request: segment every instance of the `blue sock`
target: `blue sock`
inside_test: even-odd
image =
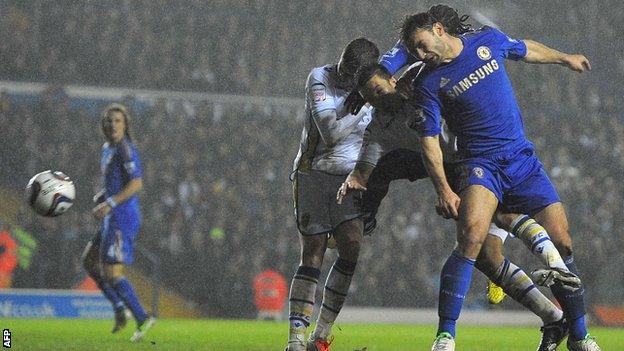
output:
[[[557,285],[553,285],[551,288],[552,293],[561,305],[568,322],[570,330],[570,337],[573,340],[582,340],[588,333],[585,321],[584,288],[582,287],[575,292],[571,293]],[[577,267],[574,263],[573,256],[564,257],[564,262],[570,271],[578,276],[579,274]]]
[[[116,291],[123,300],[125,304],[132,312],[138,324],[140,324],[149,317],[140,303],[130,283],[125,277],[122,277],[114,283],[114,287]]]
[[[124,303],[119,295],[114,289],[108,282],[104,281],[100,274],[92,272],[88,272],[90,277],[94,280],[96,284],[106,298],[110,301],[113,306],[114,310],[116,311],[120,310],[124,308]]]
[[[455,250],[447,260],[442,269],[441,276],[439,298],[438,314],[440,319],[437,334],[444,332],[450,333],[454,338],[456,334],[455,325],[461,311],[462,305],[470,286],[473,269],[475,261],[464,257]]]

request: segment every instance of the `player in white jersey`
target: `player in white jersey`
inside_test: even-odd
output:
[[[375,107],[372,122],[368,125],[356,166],[342,186],[338,196],[339,201],[352,189],[366,190],[363,197],[363,209],[369,218],[373,217],[381,201],[387,192],[390,181],[398,179],[408,179],[412,181],[429,177],[422,161],[417,131],[412,127],[419,115],[408,101],[396,91],[396,81],[381,65],[375,65],[363,69],[360,74],[358,89],[365,99]],[[509,233],[492,223],[490,230],[476,264],[477,268],[502,287],[506,293],[540,317],[544,323],[542,339],[538,350],[552,350],[565,336],[565,325],[562,312],[534,286],[527,274],[503,256],[502,246]],[[440,143],[445,160],[453,161],[456,150],[455,138],[444,125]],[[553,272],[557,279],[562,279],[561,283],[571,283],[570,289],[575,289],[578,278],[559,277],[557,270],[540,270],[539,274],[549,274]],[[538,255],[547,266],[551,267],[554,256]],[[540,279],[539,284],[550,284],[554,282]],[[452,175],[452,167],[448,166],[447,173]],[[555,249],[555,254],[562,260]]]
[[[329,350],[331,328],[346,298],[358,258],[363,229],[358,194],[352,193],[340,206],[334,201],[335,190],[354,167],[361,145],[363,132],[371,117],[369,107],[364,107],[357,115],[350,114],[344,106],[344,101],[355,85],[355,78],[359,68],[375,63],[380,54],[375,44],[364,38],[359,38],[350,42],[344,50],[338,64],[315,68],[311,71],[306,84],[306,118],[299,151],[294,163],[293,180],[295,211],[301,246],[301,258],[299,266],[291,282],[289,301],[289,337],[287,351],[324,351]],[[315,330],[311,334],[309,340],[305,342],[305,332],[310,323],[315,300],[315,294],[329,234],[336,240],[338,256],[327,277],[321,306]]]

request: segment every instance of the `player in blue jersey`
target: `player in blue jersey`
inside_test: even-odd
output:
[[[557,63],[579,72],[590,69],[589,61],[582,55],[567,55],[530,40],[521,41],[510,38],[496,29],[487,27],[480,30],[457,36],[448,34],[442,23],[427,11],[406,18],[401,29],[401,39],[410,52],[417,55],[429,68],[419,79],[414,88],[415,101],[419,117],[416,126],[420,133],[424,161],[438,195],[437,211],[445,217],[457,219],[458,229],[457,235],[458,245],[443,267],[441,274],[438,335],[431,350],[454,350],[455,324],[470,284],[473,266],[487,233],[490,221],[499,206],[507,212],[528,213],[543,225],[555,240],[568,268],[577,273],[572,257],[571,241],[568,231],[566,215],[557,193],[536,155],[532,144],[524,135],[523,124],[510,81],[505,71],[504,60],[511,59],[534,63]],[[552,291],[563,307],[570,326],[570,335],[567,346],[571,350],[600,350],[599,346],[588,334],[584,319],[583,288],[568,294],[554,285]],[[458,165],[459,182],[453,190],[445,176],[438,139],[441,114],[444,113],[450,130],[457,135],[460,158]],[[514,226],[522,226],[527,217],[521,217]]]
[[[103,145],[100,165],[103,177],[104,189],[93,198],[97,203],[92,212],[95,217],[103,222],[96,236],[87,246],[83,255],[84,267],[113,306],[115,311],[115,325],[112,331],[114,334],[126,325],[126,308],[132,312],[137,324],[137,328],[130,341],[140,341],[146,332],[156,320],[148,315],[140,303],[132,286],[123,273],[124,266],[133,263],[134,243],[141,224],[141,216],[137,194],[142,188],[142,172],[140,160],[136,148],[131,139],[129,114],[123,105],[113,104],[105,109],[101,121],[102,130],[107,142]]]
[[[350,190],[363,190],[362,205],[365,215],[365,223],[374,223],[374,216],[381,202],[386,195],[391,181],[399,179],[406,179],[413,181],[429,177],[422,161],[417,131],[409,127],[416,117],[412,105],[396,90],[396,81],[380,64],[361,69],[358,80],[358,90],[366,100],[374,107],[373,118],[366,130],[356,165],[341,187],[337,195],[338,204]],[[507,231],[492,225],[475,264],[477,268],[498,284],[514,299],[540,317],[543,321],[542,334],[538,351],[546,351],[554,349],[567,335],[567,325],[562,313],[541,293],[526,274],[503,255],[503,244],[509,235]],[[568,271],[563,260],[543,228],[532,220],[533,222],[515,233],[548,268],[534,272],[535,282],[540,285],[562,284],[572,292],[580,287],[580,280]],[[444,127],[440,139],[447,171],[453,172],[452,162],[455,154],[455,137]],[[508,220],[502,220],[501,225],[511,231]],[[512,220],[524,215],[512,214],[504,214]],[[556,278],[557,282],[545,278]]]

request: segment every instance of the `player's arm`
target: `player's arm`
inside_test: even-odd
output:
[[[543,44],[529,39],[521,40],[517,40],[510,37],[498,30],[492,28],[492,35],[502,51],[504,58],[515,60],[522,60],[527,63],[544,64],[560,64],[578,72],[583,72],[591,69],[589,61],[585,56],[577,54],[572,55],[560,52]]]
[[[137,193],[141,190],[143,186],[143,182],[141,177],[138,178],[133,178],[124,186],[120,192],[112,196],[107,199],[107,203],[111,199],[115,204],[119,204],[124,202]]]
[[[441,103],[438,97],[438,91],[431,90],[433,86],[425,87],[424,83],[414,87],[414,95],[411,103],[415,108],[416,121],[413,125],[421,137],[419,139],[421,145],[423,162],[438,196],[436,207],[436,211],[445,218],[457,218],[460,199],[458,195],[454,193],[449,184],[444,170],[443,161],[443,154],[440,145],[439,136],[442,132],[441,124]]]
[[[367,111],[360,110],[358,114],[348,114],[339,118],[337,112],[336,103],[332,91],[326,85],[323,71],[315,68],[309,75],[306,84],[306,93],[313,121],[317,128],[324,143],[329,146],[333,146],[354,131],[360,121],[365,115]]]
[[[523,59],[523,62],[541,64],[559,64],[567,67],[577,72],[583,72],[592,69],[589,60],[584,55],[578,54],[567,54],[554,49],[536,41],[525,39],[524,41],[527,51],[526,55]]]
[[[96,218],[101,219],[105,216],[115,207],[119,204],[124,202],[137,193],[142,189],[143,185],[142,179],[141,177],[132,179],[124,186],[120,192],[107,198],[106,198],[104,202],[98,204],[93,210],[93,214]]]
[[[142,171],[140,161],[136,152],[130,144],[124,144],[121,146],[122,150],[123,170],[130,179],[122,189],[117,194],[113,194],[106,198],[105,201],[97,205],[92,211],[93,214],[96,218],[101,219],[105,217],[113,208],[126,201],[141,190],[143,186],[142,175]]]
[[[454,193],[449,184],[444,170],[443,161],[443,156],[438,135],[432,136],[424,136],[420,138],[423,162],[438,196],[438,203],[436,209],[440,215],[446,218],[457,218],[460,199],[458,195]]]
[[[362,145],[358,156],[358,160],[354,168],[347,177],[339,189],[337,195],[337,203],[341,204],[343,199],[350,190],[355,190],[366,191],[367,182],[383,152],[381,144],[377,137],[377,123],[374,118],[365,131],[363,137]]]
[[[339,189],[337,195],[336,199],[338,204],[342,204],[342,201],[349,191],[353,190],[360,191],[366,191],[366,185],[370,176],[375,168],[376,167],[368,163],[362,162],[358,162],[355,167],[350,173]]]
[[[395,75],[400,69],[417,61],[416,57],[409,53],[406,46],[404,45],[402,41],[398,41],[395,45],[382,56],[379,62],[391,75]]]
[[[420,73],[424,66],[422,61],[418,61],[407,68],[405,72],[401,75],[397,81],[396,89],[405,97],[409,97],[412,92],[412,84],[414,80]]]
[[[366,114],[367,110],[361,110],[355,115],[349,114],[341,118],[338,118],[337,113],[335,109],[329,109],[318,112],[312,113],[313,119],[319,131],[321,137],[326,145],[331,146],[335,145],[350,134],[354,132],[358,124]]]

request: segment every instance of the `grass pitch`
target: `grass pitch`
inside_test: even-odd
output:
[[[119,334],[114,335],[109,332],[113,321],[103,320],[48,320],[0,319],[0,327],[12,331],[12,349],[17,350],[202,350],[224,351],[235,350],[271,350],[282,351],[285,345],[288,326],[283,322],[235,321],[231,320],[190,320],[160,319],[150,331],[143,342],[134,344],[129,341],[134,327],[132,322]],[[332,351],[372,351],[429,350],[435,331],[435,325],[401,325],[337,324],[334,328],[335,341],[332,346]],[[538,328],[516,327],[476,327],[460,325],[458,329],[457,349],[463,351],[483,350],[518,351],[535,350],[540,336]],[[613,329],[592,327],[591,331],[605,351],[615,351],[624,350],[624,329]],[[565,350],[563,345],[558,349]]]

